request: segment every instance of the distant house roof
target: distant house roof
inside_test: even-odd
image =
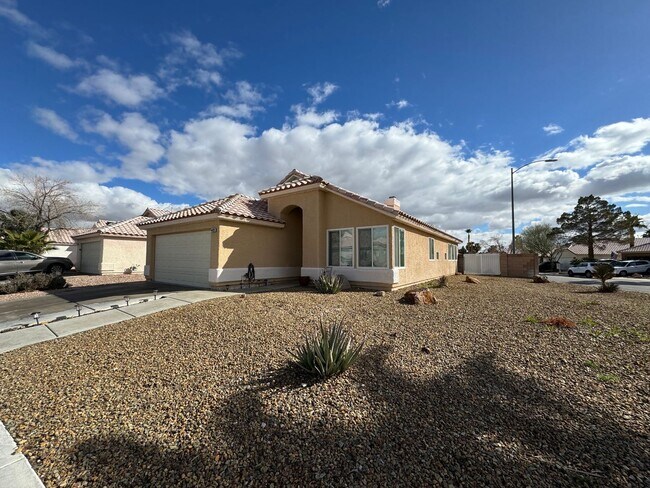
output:
[[[282,191],[306,186],[318,183],[323,187],[363,204],[404,219],[418,225],[445,236],[460,243],[461,240],[419,219],[407,213],[371,199],[337,186],[325,180],[321,176],[310,175],[294,169],[277,184],[272,187],[259,191],[260,196]]]
[[[92,236],[118,236],[125,237],[146,238],[146,231],[142,230],[138,225],[154,217],[160,217],[167,214],[165,210],[147,208],[143,214],[132,218],[120,221],[114,222],[103,220],[97,221],[93,227],[75,235],[74,238],[84,238]]]
[[[48,238],[53,244],[70,245],[76,244],[75,243],[73,236],[83,232],[90,230],[86,228],[81,228],[79,229],[51,229],[48,233]]]
[[[224,198],[203,203],[141,222],[140,225],[147,225],[198,216],[214,214],[216,216],[222,215],[239,217],[256,220],[278,223],[284,222],[268,212],[268,205],[266,201],[257,199],[241,194],[235,194]]]
[[[612,252],[617,253],[629,249],[629,244],[625,242],[607,241],[594,243],[594,253],[601,255],[610,255]],[[588,249],[587,245],[579,244],[570,245],[568,249],[576,255],[588,255]],[[650,243],[650,238],[635,238],[635,247],[638,246]]]
[[[626,253],[650,253],[650,242],[650,238],[646,238],[649,242],[644,244],[635,245],[634,247],[630,247],[625,249],[623,249],[619,252]],[[635,238],[635,242],[636,244],[636,240]]]

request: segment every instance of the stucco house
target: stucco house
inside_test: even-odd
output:
[[[607,259],[623,259],[621,252],[630,248],[629,243],[625,242],[610,241],[597,242],[594,246],[594,260]],[[563,250],[558,259],[560,270],[566,270],[570,267],[573,260],[580,260],[588,258],[588,246],[581,244],[574,244]],[[650,243],[650,238],[635,238],[635,247]]]
[[[458,239],[402,211],[398,200],[392,196],[382,204],[334,185],[320,177],[293,170],[276,185],[259,192],[259,199],[237,194],[191,207],[140,223],[139,227],[147,231],[147,259],[144,271],[149,280],[199,287],[221,288],[239,283],[250,262],[254,265],[257,279],[284,280],[307,276],[315,279],[326,268],[343,275],[354,285],[390,290],[426,281],[456,272]]]
[[[164,215],[167,212],[160,210],[147,208],[143,214],[126,220],[115,222],[100,220],[91,229],[86,229],[72,236],[78,247],[78,257],[75,264],[78,271],[91,274],[123,274],[128,268],[133,273],[143,273],[146,256],[146,247],[147,233],[136,225],[150,219]]]
[[[88,231],[88,229],[64,229],[53,229],[48,232],[48,238],[51,248],[42,254],[47,257],[62,257],[69,258],[76,267],[78,264],[78,243],[74,240],[74,236],[79,233]]]

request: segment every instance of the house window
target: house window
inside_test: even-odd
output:
[[[353,265],[354,233],[352,228],[344,229],[328,230],[328,266],[352,267]]]
[[[436,251],[436,259],[439,259],[439,252]]]
[[[436,259],[435,246],[435,239],[431,238],[429,238],[429,260],[434,260]]]
[[[394,266],[400,268],[405,267],[405,230],[394,226]]]
[[[362,267],[388,268],[388,248],[387,244],[388,238],[388,226],[376,226],[378,227],[357,228],[358,258],[358,266]]]
[[[448,244],[448,251],[446,256],[447,256],[449,260],[456,260],[457,258],[457,246],[453,244]]]

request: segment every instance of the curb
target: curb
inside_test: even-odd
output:
[[[4,487],[19,488],[44,488],[44,485],[34,470],[25,456],[19,451],[15,442],[7,430],[2,422],[0,422],[0,486]]]

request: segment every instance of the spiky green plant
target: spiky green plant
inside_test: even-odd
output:
[[[30,252],[38,254],[53,249],[46,233],[34,230],[26,230],[22,232],[18,232],[7,230],[5,233],[4,239],[2,246],[7,249]]]
[[[336,294],[341,291],[342,285],[343,284],[340,275],[338,275],[327,273],[322,273],[316,281],[315,279],[315,285],[316,289],[319,293],[328,294]]]
[[[444,275],[439,278],[438,279],[438,287],[440,288],[447,287],[448,285],[448,277],[445,275]]]
[[[325,327],[321,318],[319,322],[319,330],[305,337],[305,342],[299,346],[296,351],[289,351],[295,365],[307,373],[326,379],[343,372],[356,362],[364,345],[363,341],[355,346],[352,339],[343,326],[343,319]]]

